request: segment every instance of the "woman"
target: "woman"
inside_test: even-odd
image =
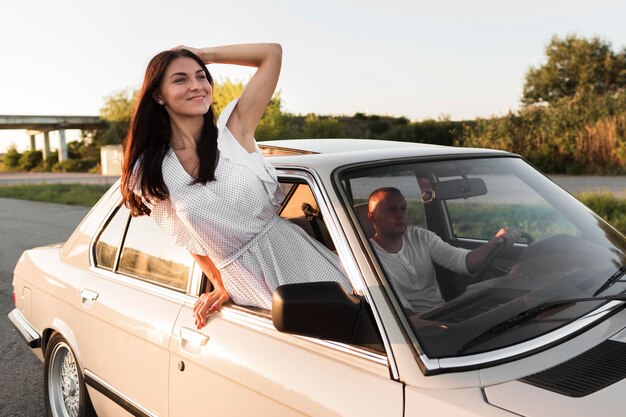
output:
[[[303,230],[278,216],[277,207],[282,197],[274,169],[263,157],[254,139],[254,132],[275,89],[281,68],[282,50],[278,44],[246,44],[195,49],[183,47],[159,53],[149,63],[125,144],[121,186],[124,202],[134,215],[150,215],[158,225],[176,237],[177,243],[186,247],[212,282],[215,290],[201,295],[193,310],[198,329],[205,325],[207,316],[231,298],[236,303],[270,309],[272,291],[279,285],[296,282],[338,281],[349,291],[350,286],[334,254],[306,234]],[[205,64],[222,63],[258,67],[240,96],[224,108],[215,126],[212,106],[213,82]],[[294,254],[306,263],[297,264]]]

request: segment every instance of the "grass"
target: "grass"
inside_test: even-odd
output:
[[[94,184],[95,185],[77,184],[35,184],[31,185],[5,186],[0,187],[0,197],[36,201],[73,205],[85,206],[89,207],[93,206],[110,187],[110,185]]]
[[[626,199],[617,198],[612,194],[608,192],[601,193],[579,193],[575,195],[575,197],[614,227],[619,230],[622,234],[626,234]]]

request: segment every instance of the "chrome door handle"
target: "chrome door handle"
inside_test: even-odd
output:
[[[203,346],[208,343],[209,337],[203,333],[199,332],[187,327],[181,327],[179,333],[180,338],[184,341],[196,346]]]
[[[92,301],[98,300],[97,299],[99,295],[98,293],[87,289],[82,289],[81,292],[81,302]]]

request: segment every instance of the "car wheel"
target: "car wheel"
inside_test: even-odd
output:
[[[88,396],[82,373],[76,361],[74,353],[65,339],[59,334],[55,334],[49,341],[46,348],[44,366],[44,385],[46,413],[50,417],[77,417],[96,416]]]

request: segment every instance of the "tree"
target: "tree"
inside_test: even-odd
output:
[[[294,119],[293,115],[282,112],[282,100],[279,91],[275,92],[266,109],[255,131],[255,138],[259,141],[267,140],[290,139],[297,138],[296,129],[294,125]]]
[[[228,78],[226,78],[222,81],[214,83],[213,94],[213,108],[215,115],[219,115],[224,108],[234,99],[241,96],[245,85],[240,81],[235,83]]]
[[[332,117],[320,117],[314,114],[308,114],[305,119],[304,124],[302,129],[304,137],[309,138],[339,138],[346,137],[342,127],[337,119]]]
[[[523,93],[522,102],[527,105],[538,103],[553,103],[562,98],[588,93],[599,94],[605,94],[617,91],[626,87],[626,49],[618,54],[614,53],[610,43],[602,40],[598,37],[590,39],[581,38],[575,35],[570,35],[563,39],[554,36],[546,47],[545,53],[548,61],[537,68],[532,67],[527,71]]]
[[[94,136],[94,140],[100,145],[121,144],[128,131],[130,124],[130,120],[135,107],[138,93],[138,90],[121,90],[113,93],[105,99],[105,103],[100,112],[100,117],[107,122],[108,126],[105,130],[97,132]]]
[[[100,112],[100,118],[109,122],[129,122],[132,116],[136,103],[138,92],[137,90],[130,90],[127,89],[114,92],[105,98],[105,103]]]

